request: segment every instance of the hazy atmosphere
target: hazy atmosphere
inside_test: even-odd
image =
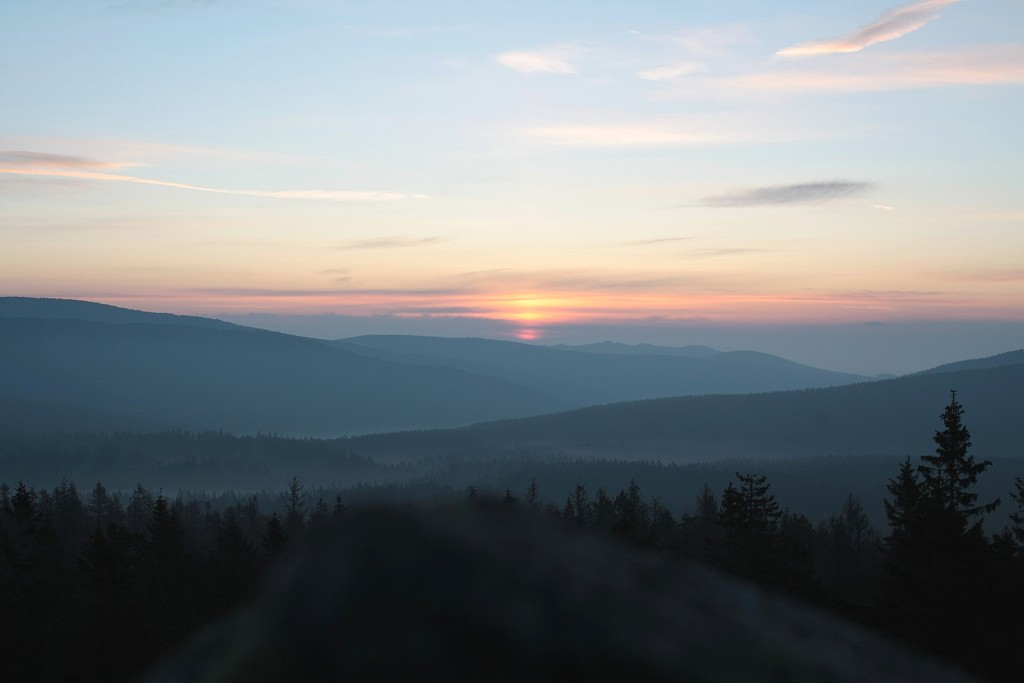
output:
[[[0,38],[0,289],[11,295],[72,297],[150,310],[222,316],[333,314],[320,335],[337,338],[385,328],[406,333],[488,336],[546,342],[637,341],[761,349],[749,326],[853,324],[850,330],[807,335],[799,345],[775,330],[764,338],[796,360],[861,373],[903,372],[1006,348],[987,340],[1024,331],[1024,196],[1020,192],[1024,6],[1014,1],[928,0],[895,7],[887,2],[607,2],[513,3],[43,1],[5,7]],[[861,338],[859,362],[823,351],[851,335]],[[945,322],[963,347],[957,354],[934,338]],[[278,320],[267,326],[307,334],[300,321]],[[899,327],[879,336],[880,323]]]
[[[1024,626],[1024,7],[1022,0],[693,1],[38,0],[0,3],[0,643],[5,680],[200,682],[389,680],[1019,683]]]

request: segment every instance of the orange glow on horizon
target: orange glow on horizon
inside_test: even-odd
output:
[[[787,294],[781,293],[749,294],[714,292],[685,293],[645,292],[628,293],[586,292],[516,293],[396,290],[334,291],[211,289],[155,292],[126,295],[84,292],[67,294],[36,292],[25,295],[82,298],[132,308],[202,315],[257,313],[305,315],[329,314],[372,317],[377,316],[420,318],[475,318],[504,321],[515,325],[519,339],[539,339],[545,327],[567,324],[614,324],[672,322],[691,320],[729,324],[763,324],[836,323],[893,320],[976,319],[1022,320],[1022,309],[1016,302],[984,300],[980,297],[927,296],[892,293]]]

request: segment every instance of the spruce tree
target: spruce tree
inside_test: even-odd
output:
[[[611,529],[615,520],[615,505],[604,487],[599,487],[591,504],[591,508],[590,515],[596,528],[607,531]]]
[[[528,507],[532,510],[536,510],[539,503],[539,489],[536,478],[531,478],[531,482],[527,490],[526,499]]]
[[[585,485],[581,484],[577,484],[570,493],[570,498],[573,518],[577,527],[583,527],[587,525],[589,514],[589,500]]]
[[[1020,477],[1015,477],[1015,491],[1010,493],[1011,498],[1017,505],[1017,510],[1009,515],[1012,525],[1010,530],[1012,534],[1012,539],[1018,554],[1024,555],[1024,480]]]
[[[909,456],[901,463],[897,477],[888,481],[887,489],[892,497],[883,501],[890,528],[890,534],[885,541],[890,560],[902,563],[906,553],[910,552],[910,547],[917,538],[921,519],[921,503],[922,493],[917,474]]]
[[[288,491],[285,497],[286,510],[285,527],[288,537],[293,538],[299,537],[303,532],[305,525],[305,518],[304,514],[305,504],[305,497],[302,493],[304,486],[295,475],[293,477],[289,484]]]
[[[725,533],[726,566],[741,575],[770,582],[777,578],[773,562],[776,558],[774,554],[778,533],[778,523],[782,514],[774,496],[769,493],[770,486],[765,475],[743,474],[736,472],[740,485],[737,489],[731,481],[721,497],[720,521]]]
[[[968,665],[980,666],[974,659],[981,650],[977,645],[992,633],[986,615],[991,613],[999,597],[993,593],[990,545],[982,529],[983,516],[996,508],[1000,500],[980,505],[974,488],[978,476],[992,464],[988,461],[977,462],[970,452],[970,434],[962,420],[963,409],[954,392],[941,417],[944,429],[934,432],[935,454],[920,457],[924,463],[913,470],[908,459],[901,465],[899,475],[888,484],[893,499],[884,501],[891,531],[886,540],[886,580],[881,605],[888,627],[927,648]]]
[[[960,525],[960,533],[980,533],[983,515],[993,512],[1000,503],[999,499],[986,504],[977,504],[978,495],[971,490],[977,483],[977,476],[985,471],[993,464],[987,460],[976,462],[974,457],[969,451],[971,444],[969,431],[962,421],[963,407],[956,399],[956,393],[954,389],[951,393],[951,402],[946,407],[941,416],[944,426],[944,430],[937,430],[933,438],[936,444],[935,455],[927,455],[920,458],[928,464],[917,467],[923,478],[922,483],[927,502],[943,512],[952,524]],[[969,527],[972,518],[979,518]]]
[[[642,498],[639,486],[635,480],[631,480],[628,489],[620,491],[613,502],[615,513],[615,521],[613,525],[613,532],[635,543],[642,544],[647,534],[649,523],[649,508]]]
[[[275,511],[268,520],[261,544],[264,561],[268,563],[278,556],[288,540],[288,536],[286,532],[285,527],[277,513]]]

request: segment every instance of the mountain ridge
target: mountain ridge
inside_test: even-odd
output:
[[[252,328],[156,323],[111,323],[51,317],[21,318],[7,316],[0,327],[0,376],[4,395],[64,405],[76,405],[191,430],[216,429],[246,433],[273,431],[296,436],[335,436],[421,426],[454,426],[485,419],[542,413],[569,406],[532,389],[493,378],[471,375],[452,368],[402,365],[355,355],[315,340]]]
[[[712,393],[741,393],[826,386],[864,381],[869,378],[814,368],[756,351],[716,352],[699,356],[627,353],[604,353],[468,337],[455,338],[397,335],[365,335],[332,342],[336,346],[385,358],[413,363],[450,365],[468,372],[481,373],[524,384],[576,406],[591,405],[649,398]]]
[[[408,453],[415,438],[425,450],[508,452],[519,449],[631,457],[770,456],[907,449],[922,432],[928,435],[935,410],[955,387],[968,409],[983,415],[975,443],[994,443],[994,455],[1012,455],[1012,426],[1023,409],[1024,350],[964,361],[896,379],[852,382],[842,386],[760,391],[750,385],[753,367],[766,376],[799,368],[827,373],[755,351],[716,352],[697,358],[586,352],[475,338],[372,336],[329,342],[196,317],[144,312],[72,300],[0,297],[0,392],[9,413],[21,416],[0,421],[0,432],[42,425],[55,429],[79,429],[93,420],[105,427],[213,430],[327,438],[363,434],[361,444],[381,453]],[[696,368],[716,376],[718,389],[708,389],[682,372]],[[649,384],[671,397],[615,398]],[[721,385],[730,379],[747,382],[746,393],[727,393]],[[934,404],[924,419],[907,411]],[[688,376],[689,397],[677,390]]]
[[[479,424],[450,430],[357,437],[349,441],[354,450],[370,457],[423,457],[441,453],[499,457],[527,454],[571,458],[590,457],[692,462],[739,458],[770,458],[827,455],[915,455],[933,450],[932,438],[952,388],[965,408],[965,423],[970,427],[976,452],[983,457],[1024,457],[1015,425],[1024,408],[1024,363],[1006,366],[921,375],[835,387],[757,394],[674,397],[594,406],[540,416]]]
[[[243,326],[213,318],[158,312],[150,312],[99,303],[73,299],[17,297],[0,297],[0,318],[33,318],[66,319],[118,324],[133,323],[181,325],[182,324],[223,329],[245,329]]]

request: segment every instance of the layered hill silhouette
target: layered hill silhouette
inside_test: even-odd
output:
[[[240,330],[245,328],[235,324],[211,318],[135,310],[92,302],[69,299],[19,297],[0,297],[0,318],[68,319],[101,323],[120,324],[187,325],[207,328]]]
[[[966,370],[1003,367],[1024,364],[1024,350],[1016,350],[989,357],[960,361],[946,364],[922,371],[914,374],[933,374],[954,372]]]
[[[649,398],[689,395],[746,393],[831,386],[863,381],[864,377],[818,369],[754,351],[718,352],[706,347],[686,347],[678,348],[604,343],[577,347],[545,347],[513,342],[473,338],[450,338],[417,336],[382,335],[358,337],[334,342],[337,347],[387,360],[422,365],[444,365],[529,386],[576,407]]]
[[[563,403],[536,390],[494,378],[474,375],[451,368],[402,364],[356,355],[314,340],[197,318],[151,314],[76,301],[5,299],[0,300],[0,395],[3,405],[17,406],[18,420],[6,419],[8,429],[38,431],[76,430],[93,417],[102,428],[138,428],[142,426],[196,430],[213,429],[250,433],[260,431],[299,436],[334,436],[353,433],[458,425],[483,420],[543,413],[568,407]]]
[[[661,355],[691,357],[703,357],[719,353],[710,347],[701,345],[689,345],[682,347],[668,347],[644,343],[634,344],[607,342],[574,345],[560,344],[551,346],[551,348],[574,351],[623,355]]]
[[[85,429],[215,429],[242,433],[275,432],[283,435],[331,437],[351,434],[446,427],[553,412],[582,406],[659,396],[760,391],[844,383],[861,378],[812,368],[755,352],[718,353],[706,348],[633,347],[600,343],[594,351],[547,348],[494,340],[420,337],[367,337],[331,342],[276,333],[201,317],[142,312],[83,301],[0,297],[0,432],[78,431]]]
[[[939,418],[953,388],[966,409],[965,421],[973,436],[973,451],[981,457],[1024,457],[1019,427],[1024,408],[1024,362],[963,370],[951,370],[830,388],[746,395],[680,397],[604,405],[525,419],[502,421],[458,429],[362,437],[350,441],[355,452],[376,457],[452,454],[496,456],[532,456],[603,457],[698,462],[720,459],[828,455],[916,455],[933,452],[932,435],[941,424]]]

